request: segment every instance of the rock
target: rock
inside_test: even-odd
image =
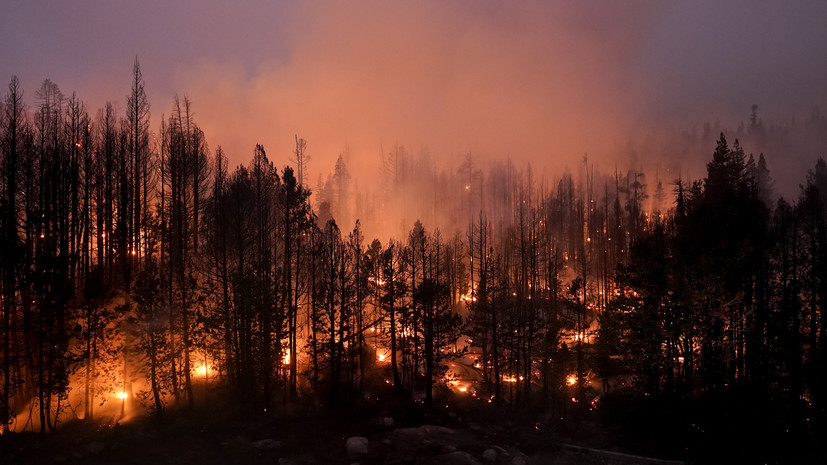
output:
[[[384,465],[415,465],[417,462],[413,456],[405,454],[400,456],[386,458],[382,463]]]
[[[428,463],[435,464],[468,465],[481,465],[480,462],[469,453],[464,451],[455,451],[433,457]]]
[[[279,458],[278,461],[278,465],[296,465],[299,463],[294,460],[286,458]]]
[[[367,438],[363,437],[351,437],[347,439],[346,444],[347,456],[350,458],[362,457],[367,455],[368,451],[369,442]]]
[[[433,439],[437,438],[441,439],[448,435],[452,435],[456,432],[450,428],[434,425],[425,425],[415,428],[399,428],[393,431],[393,441],[398,445],[404,445],[413,446],[422,444],[425,445],[431,444]]]
[[[84,446],[84,450],[88,453],[95,455],[103,452],[105,448],[105,443],[94,441],[89,443]]]
[[[482,429],[482,425],[479,424],[474,422],[469,422],[467,428],[469,431],[476,432],[481,432],[483,428]]]
[[[385,427],[392,427],[394,423],[394,421],[392,417],[383,417],[381,420],[381,425]]]
[[[381,442],[383,445],[390,446],[392,445],[392,441],[389,439],[383,439]]]
[[[451,444],[447,444],[442,446],[442,452],[447,453],[453,452],[457,451],[457,447],[455,445]]]
[[[263,439],[258,441],[254,441],[252,444],[256,449],[261,450],[273,450],[281,447],[281,442],[272,439],[266,438],[268,439]]]
[[[444,435],[453,434],[455,431],[452,429],[445,427],[433,425],[423,425],[416,429],[423,430],[425,434],[429,436],[440,436]]]
[[[484,461],[489,462],[495,462],[497,458],[497,452],[493,449],[489,448],[484,451],[482,457]]]
[[[526,465],[526,460],[521,456],[515,456],[512,461],[511,464],[514,465]]]

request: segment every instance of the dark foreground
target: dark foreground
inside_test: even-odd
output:
[[[642,428],[640,418],[629,418],[624,422],[598,411],[579,412],[570,406],[566,420],[538,421],[540,409],[499,406],[445,393],[430,410],[418,403],[394,400],[389,396],[381,400],[363,400],[346,409],[290,404],[267,414],[222,406],[169,411],[162,417],[148,417],[121,424],[92,424],[80,421],[64,424],[55,434],[17,433],[0,437],[0,464],[77,464],[192,465],[247,464],[253,465],[372,464],[429,464],[474,465],[586,464],[673,465],[681,463],[819,463],[815,451],[798,450],[788,457],[756,455],[755,451],[767,444],[750,443],[735,435],[730,445],[718,440],[703,445],[691,437],[679,444],[669,440],[676,432],[663,422]]]

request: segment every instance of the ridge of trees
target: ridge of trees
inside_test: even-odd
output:
[[[823,314],[827,290],[825,234],[827,164],[819,159],[796,200],[772,203],[772,180],[762,154],[757,159],[720,134],[704,180],[674,182],[674,202],[669,202],[659,179],[650,198],[643,172],[600,174],[585,158],[577,181],[567,172],[552,184],[506,163],[484,174],[469,156],[458,172],[459,217],[467,218],[467,227],[445,235],[416,221],[406,238],[368,241],[358,220],[352,227],[337,224],[334,214],[348,193],[345,158],[337,159],[332,192],[316,206],[306,184],[307,142],[296,137],[297,174],[290,166],[279,169],[259,144],[249,164],[231,169],[221,148],[211,151],[186,99],[177,99],[153,138],[143,79],[136,59],[124,118],[118,119],[111,103],[92,117],[75,94],[67,98],[49,79],[36,91],[33,110],[27,109],[18,78],[12,78],[0,115],[0,274],[2,329],[0,420],[5,430],[25,407],[36,414],[41,432],[54,429],[65,415],[72,386],[82,394],[83,418],[94,419],[96,406],[118,391],[160,413],[172,404],[193,406],[199,399],[196,376],[222,384],[228,394],[265,411],[307,395],[335,405],[389,383],[400,393],[422,392],[425,403],[433,402],[433,386],[447,373],[447,359],[461,357],[460,335],[480,352],[475,365],[482,378],[473,395],[516,404],[540,401],[547,415],[563,415],[573,402],[586,409],[599,381],[604,395],[630,379],[629,390],[672,400],[723,395],[736,389],[762,405],[787,405],[787,425],[804,431],[810,418],[823,423],[827,394],[827,331]],[[403,147],[395,147],[386,161],[385,190],[391,192],[405,176]]]

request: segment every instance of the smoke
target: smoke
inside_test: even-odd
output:
[[[272,160],[283,165],[291,152],[294,133],[308,140],[313,173],[329,173],[338,154],[348,152],[352,174],[361,181],[367,181],[378,166],[381,152],[398,143],[413,147],[426,147],[439,159],[448,159],[458,164],[468,152],[480,157],[507,158],[560,170],[569,162],[576,163],[584,154],[605,155],[627,138],[641,110],[642,83],[634,68],[623,65],[633,61],[660,11],[656,4],[637,3],[634,7],[607,6],[595,14],[586,8],[542,3],[507,4],[480,2],[332,2],[307,6],[288,25],[289,57],[261,63],[253,74],[209,58],[179,69],[174,78],[193,100],[198,120],[212,141],[220,142],[235,163],[247,162],[255,143],[264,143]]]
[[[140,57],[156,129],[162,114],[169,113],[173,94],[187,95],[212,148],[221,145],[234,165],[249,162],[256,142],[264,145],[270,158],[280,167],[288,163],[296,134],[308,141],[310,183],[331,172],[338,154],[345,154],[355,182],[364,187],[374,182],[381,156],[399,143],[415,152],[426,146],[438,164],[453,170],[469,152],[478,160],[509,158],[518,164],[531,162],[536,171],[553,176],[578,163],[586,152],[600,170],[664,162],[698,179],[713,148],[685,154],[675,147],[683,131],[699,131],[703,123],[720,121],[720,128],[735,128],[748,118],[752,104],[757,104],[766,123],[790,124],[793,118],[807,119],[814,106],[827,107],[827,4],[816,2],[761,4],[741,0],[726,2],[569,2],[532,0],[517,2],[478,0],[400,2],[331,0],[280,4],[255,0],[238,5],[209,0],[194,8],[186,4],[153,0],[136,4],[85,2],[13,2],[14,13],[0,18],[0,73],[19,74],[29,94],[45,77],[57,82],[68,96],[75,89],[93,113],[107,100],[125,102],[133,57]],[[800,183],[816,149],[805,154],[766,153],[775,179]],[[747,151],[765,151],[757,145]]]

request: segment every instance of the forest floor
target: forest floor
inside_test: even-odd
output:
[[[64,423],[56,432],[43,435],[31,432],[10,434],[0,438],[0,464],[53,464],[216,465],[221,464],[284,465],[339,464],[381,464],[524,465],[545,463],[566,464],[659,464],[682,463],[683,458],[663,448],[655,436],[634,439],[614,428],[605,426],[593,412],[572,413],[572,406],[565,421],[542,422],[539,408],[499,406],[466,396],[442,392],[436,398],[432,407],[387,395],[382,399],[363,399],[340,408],[322,407],[298,403],[280,405],[268,414],[224,406],[200,407],[167,411],[163,417],[142,417],[123,424],[94,424],[82,421]],[[644,457],[678,460],[651,460]]]
[[[756,452],[774,438],[730,439],[723,447],[720,442],[704,440],[702,432],[688,434],[674,421],[646,413],[630,399],[593,409],[580,409],[576,403],[567,403],[565,419],[544,414],[542,405],[528,405],[521,407],[501,405],[444,390],[437,393],[431,409],[418,402],[399,398],[389,392],[380,393],[381,398],[361,398],[341,407],[312,405],[304,399],[276,406],[268,413],[214,403],[208,407],[204,402],[191,409],[168,409],[163,416],[143,416],[118,425],[102,418],[96,423],[79,420],[62,424],[56,432],[43,435],[31,432],[8,434],[0,437],[0,464],[56,464],[199,465],[240,464],[260,465],[371,464],[394,465],[433,464],[470,465],[595,464],[636,465],[667,465],[691,463],[821,463],[813,460],[764,460],[768,455]],[[742,455],[744,449],[754,454]]]

